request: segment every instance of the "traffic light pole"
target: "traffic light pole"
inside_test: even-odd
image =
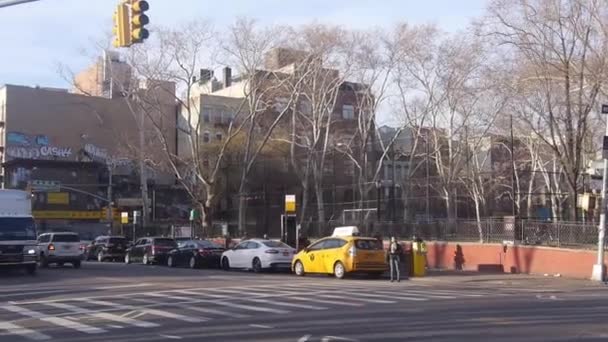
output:
[[[18,5],[31,2],[40,1],[38,0],[8,0],[4,1],[0,0],[0,8]]]
[[[604,255],[604,250],[606,222],[606,208],[607,204],[606,196],[606,192],[608,185],[608,159],[606,155],[606,147],[608,146],[603,146],[603,176],[601,197],[600,220],[598,231],[597,261],[593,266],[591,279],[597,281],[604,281],[605,274]],[[606,145],[606,141],[608,140],[608,117],[606,123],[606,130],[603,145]],[[605,115],[608,114],[608,105],[602,105],[601,113]]]

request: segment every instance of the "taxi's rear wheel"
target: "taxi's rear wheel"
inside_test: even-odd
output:
[[[302,262],[298,260],[295,264],[294,267],[294,271],[297,276],[304,276],[305,274],[304,266],[303,266]]]
[[[260,259],[256,257],[252,261],[252,268],[253,272],[258,273],[262,272],[262,265]]]
[[[345,276],[345,269],[343,264],[339,261],[335,263],[334,268],[334,276],[339,279],[343,279]]]

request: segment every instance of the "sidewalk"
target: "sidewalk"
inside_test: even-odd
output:
[[[607,285],[589,280],[575,279],[559,277],[552,275],[545,276],[541,275],[498,273],[491,274],[468,271],[442,270],[432,269],[427,271],[427,276],[418,278],[414,277],[409,278],[410,281],[417,282],[432,282],[450,284],[475,285],[484,286],[510,287],[515,288],[521,287],[530,288],[539,288],[548,287],[562,289],[566,290],[571,289],[593,289],[604,288],[608,290]]]

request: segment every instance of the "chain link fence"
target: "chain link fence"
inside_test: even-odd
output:
[[[357,226],[362,235],[386,237],[393,236],[407,240],[417,236],[428,241],[448,241],[494,243],[502,243],[506,241],[516,241],[522,244],[529,245],[570,248],[591,249],[596,248],[598,239],[598,227],[594,224],[586,224],[579,222],[552,222],[528,220],[516,220],[512,221],[494,218],[487,218],[479,221],[458,219],[454,220],[441,219],[424,222],[386,222],[378,221],[356,222],[331,221],[327,222],[303,222],[301,232],[308,237],[321,237],[331,235],[334,228],[341,226]]]

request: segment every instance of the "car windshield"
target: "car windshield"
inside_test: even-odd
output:
[[[382,250],[383,248],[382,244],[378,241],[376,240],[372,240],[366,239],[368,240],[361,239],[359,239],[355,241],[355,245],[357,249],[370,250]]]
[[[13,240],[36,240],[36,233],[34,221],[32,218],[0,218],[0,241]]]
[[[171,247],[175,247],[176,245],[176,244],[175,240],[171,239],[155,239],[154,241],[154,245]]]
[[[290,246],[280,241],[263,241],[265,242],[261,242],[266,246],[272,248],[291,248]]]
[[[109,241],[109,243],[116,244],[127,244],[127,242],[126,238],[110,238]]]
[[[74,234],[58,234],[53,237],[53,242],[79,242],[80,240],[79,236]]]
[[[223,248],[223,247],[210,241],[202,240],[201,241],[197,241],[196,243],[199,248]]]

